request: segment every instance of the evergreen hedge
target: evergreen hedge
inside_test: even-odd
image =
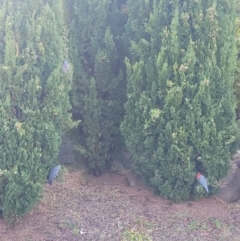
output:
[[[64,24],[63,7],[61,1],[24,0],[20,1],[14,1],[2,0],[0,4],[0,78],[1,87],[0,96],[0,175],[0,209],[5,219],[9,222],[15,221],[21,216],[32,209],[35,204],[39,201],[49,168],[56,163],[62,134],[71,127],[72,123],[71,119],[69,98],[68,93],[71,87],[71,70],[65,75],[62,70],[63,60],[68,57],[67,34]]]
[[[128,79],[127,102],[125,106],[126,114],[121,127],[128,147],[135,159],[135,168],[155,190],[165,197],[178,202],[180,201],[198,198],[204,194],[204,190],[198,187],[195,173],[200,172],[207,177],[210,187],[210,192],[214,192],[218,180],[226,175],[229,168],[232,155],[236,150],[236,143],[238,136],[235,109],[235,99],[233,92],[234,73],[236,56],[234,38],[235,6],[233,0],[167,1],[167,0],[139,1],[147,6],[144,9],[151,12],[141,28],[137,29],[135,23],[139,13],[133,10],[140,2],[128,0],[129,16],[128,28],[135,30],[135,35],[132,34],[131,57],[126,60]]]

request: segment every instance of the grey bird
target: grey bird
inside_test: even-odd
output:
[[[66,73],[69,71],[70,66],[67,60],[66,59],[63,63],[62,68],[63,72]]]
[[[51,186],[53,181],[55,178],[56,178],[61,168],[61,165],[58,165],[54,167],[50,170],[48,177],[47,184],[48,182]]]

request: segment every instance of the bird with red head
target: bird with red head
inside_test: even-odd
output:
[[[199,183],[203,186],[207,193],[209,193],[208,184],[206,179],[202,174],[198,172],[197,175],[197,179]]]

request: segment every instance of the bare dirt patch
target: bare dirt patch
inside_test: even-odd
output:
[[[126,175],[114,173],[104,175],[100,177],[94,177],[86,175],[81,171],[66,174],[63,182],[54,182],[52,186],[46,185],[44,191],[42,200],[34,209],[31,213],[27,215],[16,225],[14,229],[8,228],[4,222],[0,219],[0,241],[79,241],[83,240],[94,241],[129,241],[134,240],[144,241],[150,240],[154,241],[167,240],[202,240],[221,240],[228,241],[240,240],[240,205],[237,203],[227,204],[213,197],[204,199],[197,202],[188,202],[180,204],[175,204],[158,196],[153,195],[151,191],[143,186],[135,187],[131,187],[127,184]]]

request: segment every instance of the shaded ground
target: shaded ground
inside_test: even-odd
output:
[[[230,204],[226,204],[214,198],[210,198],[195,202],[190,202],[182,204],[172,204],[172,203],[152,194],[148,189],[142,187],[136,188],[128,186],[126,178],[124,174],[109,174],[99,177],[88,177],[81,171],[66,174],[63,182],[54,182],[52,186],[46,185],[43,195],[43,199],[35,209],[18,223],[14,229],[8,228],[1,219],[0,222],[0,241],[79,241],[83,240],[94,241],[144,241],[177,240],[181,241],[192,240],[220,240],[229,241],[240,240],[240,206],[238,203]]]

